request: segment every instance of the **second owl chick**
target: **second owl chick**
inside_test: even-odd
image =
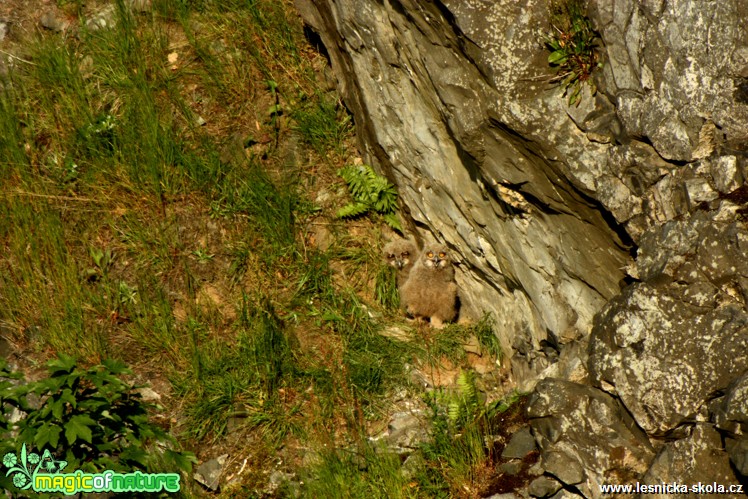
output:
[[[384,248],[384,254],[387,264],[393,267],[397,270],[397,284],[398,290],[404,285],[413,266],[417,255],[417,247],[414,241],[410,239],[397,239],[388,243]]]
[[[406,311],[418,319],[430,319],[432,327],[441,328],[444,322],[449,322],[455,319],[457,312],[457,286],[454,279],[454,269],[446,247],[437,245],[427,246],[413,267],[406,282],[401,289],[401,301]]]

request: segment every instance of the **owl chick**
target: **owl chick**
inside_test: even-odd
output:
[[[457,286],[454,280],[454,269],[446,247],[430,245],[426,247],[419,259],[415,262],[407,280],[401,290],[401,300],[406,311],[418,319],[429,318],[432,326],[436,328],[442,328],[444,322],[454,321],[456,315],[457,299]]]
[[[417,251],[417,247],[414,241],[410,239],[398,239],[388,243],[384,248],[384,254],[387,264],[393,267],[397,270],[397,286],[399,290],[406,282],[416,257]]]

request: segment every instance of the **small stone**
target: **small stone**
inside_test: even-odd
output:
[[[684,183],[689,199],[694,205],[705,201],[710,201],[717,198],[720,195],[714,191],[707,180],[703,178],[693,178],[685,181]]]
[[[387,440],[392,447],[399,451],[416,448],[418,445],[427,440],[428,434],[422,421],[417,415],[409,412],[398,412],[393,415],[389,423]]]
[[[400,327],[393,325],[385,328],[380,332],[381,335],[390,338],[395,339],[402,342],[408,342],[412,339],[410,335],[407,331]]]
[[[326,226],[322,225],[317,225],[312,229],[313,237],[312,244],[316,246],[320,251],[325,252],[331,247],[334,242],[334,236],[330,230]]]
[[[161,395],[156,392],[150,387],[143,387],[138,390],[138,394],[139,393],[143,401],[150,402],[157,401],[161,399]]]
[[[497,468],[497,471],[501,473],[501,474],[513,476],[519,474],[522,470],[522,466],[523,468],[522,462],[518,461],[511,461],[509,462],[500,464]]]
[[[4,40],[8,33],[9,29],[9,25],[7,21],[0,20],[0,43]]]
[[[86,21],[86,27],[93,31],[100,29],[113,28],[116,24],[117,18],[116,20],[117,8],[115,4],[111,4],[100,11]]]
[[[732,463],[736,470],[745,477],[748,477],[748,439],[743,438],[739,440],[730,439],[726,439],[725,442],[726,449]]]
[[[228,454],[224,454],[214,459],[212,459],[200,465],[193,476],[196,481],[206,487],[210,490],[215,491],[219,489],[220,483],[220,479],[223,469],[223,467],[228,457]]]
[[[408,456],[403,463],[401,467],[401,472],[404,477],[409,479],[416,476],[418,473],[426,467],[426,462],[422,454],[418,453],[415,453]]]
[[[70,22],[58,15],[53,11],[47,11],[41,16],[40,21],[41,25],[45,28],[49,29],[56,32],[64,31],[70,27]]]
[[[128,0],[128,5],[132,11],[143,13],[151,11],[152,5],[152,0]]]
[[[536,449],[536,444],[529,427],[524,427],[514,434],[504,449],[501,457],[504,459],[521,459],[531,452]]]
[[[468,353],[472,353],[476,355],[482,355],[482,348],[478,339],[474,335],[469,337],[463,345],[463,349]]]
[[[569,485],[574,485],[582,482],[585,478],[585,474],[584,470],[579,463],[564,453],[557,451],[553,451],[545,454],[544,466],[547,472],[553,475],[563,483]]]
[[[530,495],[534,497],[547,497],[556,493],[562,486],[559,482],[547,476],[541,476],[531,482],[528,489]]]
[[[79,64],[79,70],[83,78],[86,79],[90,78],[94,72],[94,59],[89,55],[85,55],[81,60]]]

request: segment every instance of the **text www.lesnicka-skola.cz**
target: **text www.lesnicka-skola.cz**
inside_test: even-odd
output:
[[[638,482],[634,484],[618,485],[607,484],[605,485],[600,485],[600,492],[606,494],[684,494],[688,493],[697,494],[741,494],[744,492],[743,485],[739,484],[724,485],[715,482],[711,483],[704,483],[700,482],[688,485],[676,482],[656,484],[642,484]]]

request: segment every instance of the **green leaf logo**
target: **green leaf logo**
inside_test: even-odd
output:
[[[3,463],[8,469],[6,476],[12,476],[13,484],[20,489],[25,490],[30,488],[33,482],[34,477],[40,472],[47,473],[59,473],[67,466],[67,462],[55,460],[49,450],[45,450],[42,456],[34,452],[27,452],[26,444],[24,443],[21,450],[20,458],[13,453],[6,453],[3,459]]]

